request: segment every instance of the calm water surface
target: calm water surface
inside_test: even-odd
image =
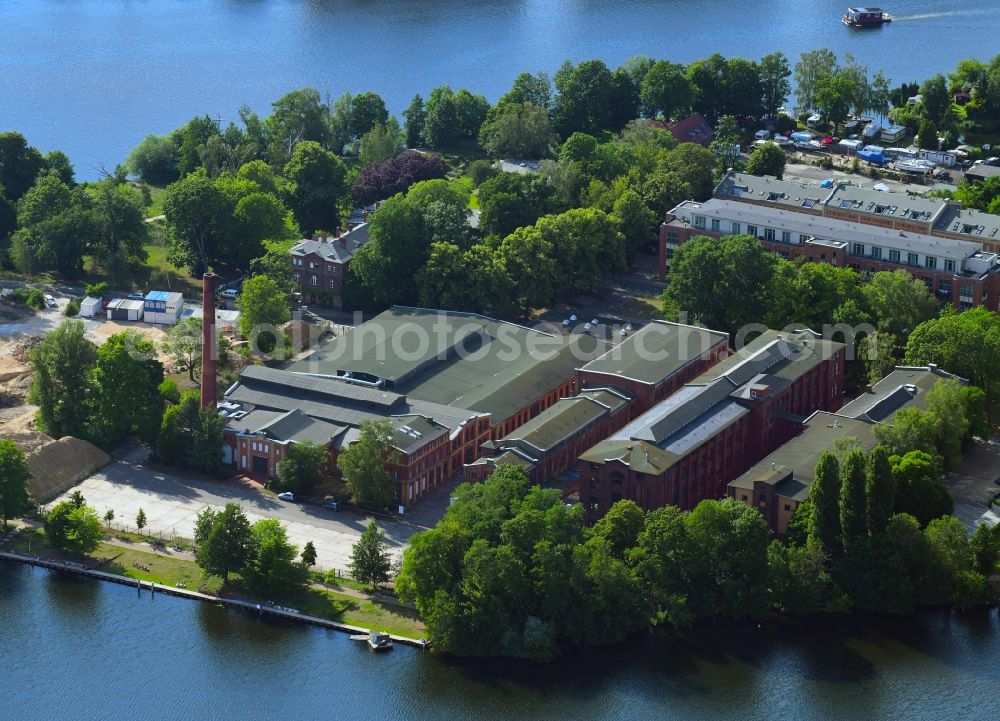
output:
[[[304,626],[260,621],[251,615],[166,596],[137,595],[133,589],[0,562],[0,718],[24,721],[95,718],[106,720],[211,719],[465,720],[515,719],[629,721],[793,719],[804,721],[835,719],[977,720],[995,718],[1000,684],[1000,623],[996,610],[964,615],[938,613],[867,623],[840,620],[743,628],[703,629],[689,638],[648,636],[631,649],[587,653],[546,667],[515,663],[457,663],[403,647],[378,656],[341,634]]]
[[[844,28],[839,19],[850,0],[86,0],[3,0],[0,4],[0,129],[16,128],[45,150],[60,148],[70,153],[82,178],[94,178],[101,166],[112,168],[149,132],[165,133],[198,113],[234,121],[243,102],[264,114],[272,101],[294,88],[310,85],[335,95],[372,89],[381,93],[394,113],[400,113],[417,91],[425,96],[436,85],[467,86],[495,101],[520,70],[554,72],[564,59],[603,58],[613,66],[638,53],[685,62],[716,52],[755,58],[779,48],[794,60],[801,51],[825,46],[852,53],[873,69],[884,68],[894,81],[920,80],[935,72],[948,72],[959,58],[975,56],[987,59],[1000,51],[1000,2],[993,0],[894,0],[883,3],[899,20],[881,29],[861,31]]]

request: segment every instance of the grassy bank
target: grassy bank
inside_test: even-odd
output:
[[[191,560],[111,543],[101,543],[93,553],[83,557],[59,551],[50,545],[44,531],[37,529],[25,529],[8,544],[11,551],[55,560],[91,564],[101,571],[167,586],[182,587],[206,593],[258,602],[270,601],[315,616],[350,625],[387,631],[395,635],[418,639],[427,634],[415,611],[378,598],[358,598],[356,591],[361,587],[353,582],[338,582],[338,586],[313,584],[307,588],[280,595],[259,596],[244,589],[238,575],[231,576],[225,585],[218,576],[204,577],[200,568]],[[352,594],[337,592],[338,587],[356,592]]]

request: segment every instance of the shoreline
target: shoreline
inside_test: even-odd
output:
[[[237,599],[210,595],[198,591],[159,584],[97,570],[74,562],[58,561],[32,556],[28,556],[7,551],[0,551],[0,559],[50,570],[66,572],[93,579],[136,588],[139,595],[144,589],[155,595],[158,592],[191,600],[213,603],[256,613],[261,616],[265,614],[285,619],[322,627],[349,634],[369,633],[375,629],[370,629],[337,622],[324,618],[301,613],[295,610]],[[388,634],[394,643],[400,643],[420,649],[426,649],[428,645],[420,640],[394,634]]]

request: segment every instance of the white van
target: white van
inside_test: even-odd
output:
[[[233,288],[223,290],[220,294],[220,297],[228,299],[233,299],[237,298],[238,294],[238,290]]]

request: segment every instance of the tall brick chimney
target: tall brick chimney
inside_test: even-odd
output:
[[[200,402],[202,408],[215,407],[217,390],[217,348],[216,337],[215,288],[217,276],[213,273],[207,271],[203,276],[202,364],[201,373]]]

